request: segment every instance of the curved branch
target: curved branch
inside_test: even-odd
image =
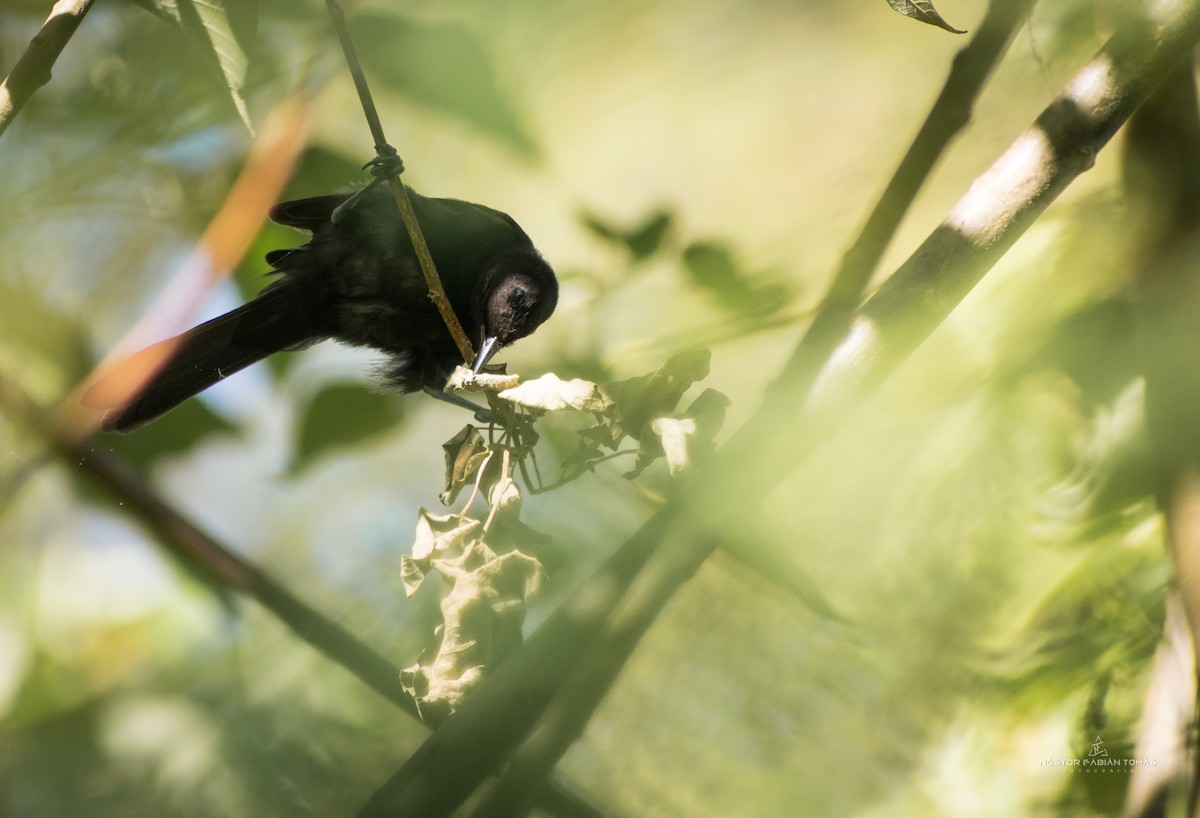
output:
[[[49,16],[4,81],[0,85],[0,135],[2,135],[25,103],[37,89],[49,82],[53,66],[95,0],[59,0],[54,6]]]

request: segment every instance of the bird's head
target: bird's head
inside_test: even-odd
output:
[[[484,270],[474,304],[478,313],[475,317],[480,327],[480,344],[472,368],[477,374],[496,352],[515,341],[530,334],[551,315],[557,303],[558,285],[554,272],[546,262],[534,251],[514,251],[501,254],[491,260]]]

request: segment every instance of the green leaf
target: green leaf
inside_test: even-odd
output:
[[[778,531],[762,516],[745,518],[742,522],[743,530],[740,536],[722,538],[721,551],[765,581],[785,589],[818,616],[831,622],[849,623],[849,619],[835,607],[818,581],[794,559],[795,544],[802,533]]]
[[[361,168],[367,157],[352,154],[338,150],[336,146],[313,145],[305,149],[282,195],[281,200],[297,199],[342,189],[353,184],[369,180],[369,174]],[[293,237],[298,237],[299,233],[293,233]]]
[[[673,225],[673,216],[669,211],[659,210],[652,212],[642,223],[628,230],[616,226],[594,212],[583,210],[579,216],[581,223],[592,232],[601,238],[626,247],[634,261],[640,261],[651,256],[659,250]]]
[[[499,397],[529,409],[548,411],[568,409],[600,413],[607,411],[613,403],[601,387],[590,381],[577,378],[567,381],[562,380],[552,373],[548,373],[538,378],[500,392]]]
[[[625,240],[635,261],[648,257],[658,250],[674,222],[671,213],[664,211],[657,211],[631,233],[626,236]]]
[[[320,457],[339,449],[358,445],[393,428],[402,416],[395,397],[378,393],[359,383],[339,383],[324,388],[316,394],[306,407],[298,424],[293,471],[299,472]]]
[[[712,452],[714,448],[714,438],[723,423],[726,409],[732,402],[722,393],[713,389],[706,389],[690,406],[682,417],[658,417],[649,422],[647,429],[653,434],[642,435],[634,468],[626,474],[626,478],[635,478],[659,457],[665,457],[670,475],[675,476]]]
[[[475,426],[469,424],[443,445],[445,456],[445,487],[439,498],[444,505],[451,505],[463,487],[474,481],[475,474],[488,457],[489,449],[482,435]]]
[[[72,319],[55,311],[43,296],[21,285],[0,280],[0,364],[14,372],[27,372],[35,362],[52,368],[64,384],[75,383],[91,369],[91,358],[84,335]]]
[[[657,436],[663,455],[666,459],[669,472],[673,477],[692,463],[690,451],[692,438],[696,435],[698,428],[695,420],[691,418],[664,418],[653,419],[648,428]]]
[[[721,243],[709,241],[697,241],[687,246],[683,252],[682,258],[685,267],[696,285],[710,291],[716,298],[719,305],[725,309],[745,313],[764,313],[776,311],[787,302],[788,289],[776,281],[759,285],[754,278],[741,270],[728,246]]]
[[[896,11],[901,14],[927,24],[933,25],[952,33],[962,34],[967,32],[956,29],[947,23],[940,15],[929,0],[888,0],[888,4]],[[1010,0],[1015,3],[1020,0]]]
[[[1046,368],[1060,369],[1078,386],[1084,399],[1093,405],[1110,404],[1133,382],[1140,378],[1140,354],[1137,341],[1137,309],[1131,301],[1123,298],[1114,298],[1086,305],[1062,318],[1051,329],[1046,341],[1025,365],[1027,370]]]
[[[162,19],[178,26],[189,40],[200,49],[220,72],[239,116],[249,130],[253,131],[247,107],[242,93],[249,63],[248,55],[257,36],[258,4],[252,0],[146,0],[131,1]]]
[[[711,353],[707,350],[695,350],[675,354],[654,373],[607,385],[606,391],[616,404],[614,409],[623,432],[638,440],[644,429],[654,418],[671,414],[687,389],[695,382],[708,376]]]
[[[505,142],[520,153],[533,158],[538,152],[538,148],[511,99],[499,83],[490,56],[466,28],[452,23],[421,23],[393,14],[366,12],[353,18],[351,25],[360,58],[369,79],[378,79],[386,88],[454,116]]]
[[[713,242],[700,241],[688,245],[683,252],[683,262],[697,285],[721,293],[726,293],[740,281],[741,274],[730,250],[726,245]]]
[[[727,408],[732,405],[732,401],[723,393],[717,390],[709,388],[704,390],[691,404],[686,411],[686,416],[696,419],[699,438],[710,443],[714,440],[723,425]]]

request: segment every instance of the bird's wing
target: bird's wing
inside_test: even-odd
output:
[[[333,194],[284,202],[276,205],[269,211],[270,219],[279,224],[315,234],[331,225],[333,211],[347,199],[350,194]]]

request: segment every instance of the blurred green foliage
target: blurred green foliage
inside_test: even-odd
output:
[[[394,398],[369,389],[359,382],[326,385],[308,402],[297,425],[293,467],[298,472],[323,455],[341,448],[364,444],[373,437],[394,429],[399,417]]]
[[[887,386],[746,517],[752,520],[670,605],[561,769],[606,815],[699,816],[1118,815],[1127,776],[1088,777],[1041,762],[1084,755],[1098,734],[1113,754],[1129,754],[1170,576],[1144,470],[1123,300],[1136,236],[1110,151],[1058,204]],[[510,354],[512,371],[626,382],[695,347],[713,347],[709,378],[681,397],[688,406],[709,386],[732,398],[725,429],[738,428],[796,340],[804,316],[917,124],[961,41],[870,4],[715,0],[604,4],[459,2],[422,10],[379,1],[355,4],[352,24],[387,127],[417,190],[489,203],[515,216],[562,275],[563,297],[554,319]],[[249,603],[226,607],[160,554],[148,532],[100,493],[82,490],[71,462],[38,466],[43,446],[7,418],[0,424],[0,815],[350,815],[426,736],[426,731]],[[160,292],[222,200],[251,142],[212,57],[182,30],[128,3],[95,6],[53,74],[0,142],[0,370],[48,405],[65,396]],[[439,615],[435,590],[404,599],[400,569],[418,513],[442,489],[442,443],[466,420],[455,408],[371,391],[370,356],[322,345],[239,375],[140,433],[95,442],[135,464],[165,497],[403,667],[417,659]],[[1042,3],[896,240],[885,268],[904,256],[1108,32],[1093,2]],[[286,195],[313,195],[359,181],[371,143],[318,2],[261,2],[242,95],[255,124],[312,69],[319,87],[312,140]],[[549,537],[554,556],[535,624],[671,490],[661,461],[634,483],[620,458],[558,491],[527,499],[522,519]],[[264,285],[264,252],[304,238],[267,225],[230,285],[199,310],[214,312]],[[0,69],[12,65],[46,10],[26,2],[0,9]],[[548,417],[539,427],[549,469],[576,448],[579,419]],[[970,29],[985,3],[968,0],[944,11]]]

